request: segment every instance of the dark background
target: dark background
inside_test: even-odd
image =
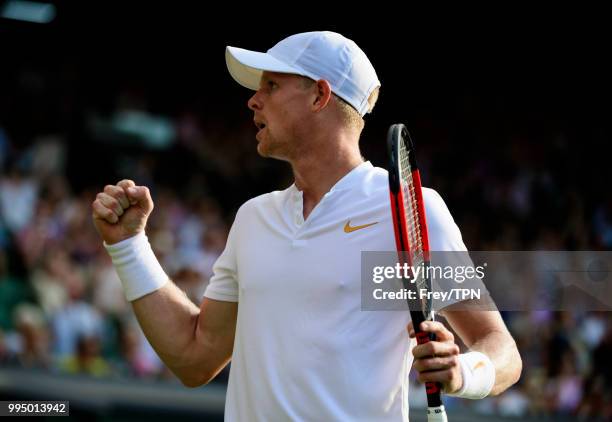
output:
[[[76,184],[102,183],[105,160],[97,159],[109,151],[93,151],[82,126],[86,111],[112,112],[118,89],[133,90],[144,97],[150,112],[173,116],[187,108],[229,127],[243,124],[252,117],[245,104],[250,94],[232,80],[226,70],[223,55],[226,44],[264,51],[286,36],[297,32],[322,29],[335,30],[357,41],[375,65],[382,84],[380,100],[374,115],[368,116],[362,144],[365,157],[380,165],[385,165],[383,141],[388,125],[400,121],[407,124],[420,149],[436,152],[435,168],[451,178],[465,171],[465,156],[506,157],[502,172],[520,166],[521,156],[507,160],[508,145],[517,142],[546,160],[545,166],[565,166],[564,178],[583,178],[580,189],[594,199],[606,164],[604,153],[610,136],[609,118],[610,84],[606,50],[610,33],[596,11],[558,10],[428,10],[384,8],[367,11],[355,6],[355,18],[310,6],[252,5],[246,8],[220,4],[95,2],[57,2],[57,18],[47,26],[2,20],[1,28],[2,52],[0,119],[17,144],[27,145],[36,133],[68,129],[71,155],[69,173]],[[27,69],[42,69],[52,82],[43,92],[27,92],[17,75]],[[561,134],[572,159],[555,156],[553,149]],[[171,161],[161,173],[180,179],[179,166],[171,166]],[[267,183],[255,181],[259,192],[267,191]],[[267,166],[278,170],[282,164],[271,163]],[[426,173],[425,180],[431,184],[433,177]]]

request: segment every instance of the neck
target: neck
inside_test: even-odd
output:
[[[322,198],[339,180],[356,167],[364,162],[356,142],[354,143],[336,144],[336,148],[321,148],[321,150],[314,154],[305,155],[291,162],[292,167],[295,179],[295,185],[303,194],[303,212],[305,220]]]

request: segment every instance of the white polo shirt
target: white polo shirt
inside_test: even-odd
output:
[[[408,421],[408,373],[412,363],[411,345],[406,330],[410,317],[408,312],[361,311],[361,251],[395,251],[395,245],[389,200],[387,171],[365,162],[358,166],[336,183],[304,221],[302,193],[294,185],[283,191],[276,191],[249,200],[239,210],[229,235],[226,248],[214,266],[214,274],[205,293],[208,298],[224,301],[239,302],[236,332],[225,410],[226,421]],[[465,250],[460,233],[441,197],[432,189],[423,189],[431,250]],[[347,233],[344,228],[348,221],[352,227],[374,223],[370,226]]]

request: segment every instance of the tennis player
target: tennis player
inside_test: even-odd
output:
[[[105,187],[92,204],[94,221],[120,277],[126,294],[147,337],[166,365],[188,386],[194,387],[207,383],[232,360],[225,413],[227,421],[336,420],[408,421],[408,371],[413,366],[420,380],[441,382],[446,393],[474,400],[500,393],[517,381],[522,367],[519,353],[498,312],[444,310],[443,315],[468,348],[462,354],[451,331],[440,322],[424,323],[423,329],[436,334],[438,340],[416,347],[406,332],[412,333],[409,312],[367,312],[361,310],[361,250],[396,251],[390,211],[387,171],[370,165],[360,154],[359,140],[364,124],[363,116],[374,109],[381,82],[365,53],[352,41],[334,32],[310,32],[289,36],[264,53],[227,46],[225,62],[234,80],[255,92],[248,102],[257,128],[257,148],[260,155],[290,162],[296,182],[285,190],[272,192],[247,201],[238,212],[199,309],[168,278],[153,254],[144,229],[154,205],[148,189],[127,179]],[[466,251],[459,230],[441,197],[431,189],[423,190],[432,251]]]

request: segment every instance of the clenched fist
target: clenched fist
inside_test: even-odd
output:
[[[104,241],[108,244],[113,244],[134,236],[145,229],[148,218],[154,206],[148,187],[142,186],[136,186],[132,180],[123,180],[115,185],[108,185],[97,196],[92,204],[93,220],[96,229]]]

